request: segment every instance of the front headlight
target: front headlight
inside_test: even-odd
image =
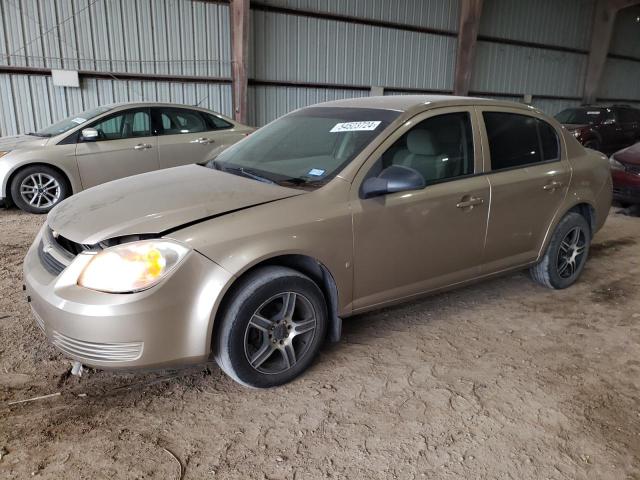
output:
[[[0,158],[4,156],[10,152],[8,151],[0,151]]]
[[[126,293],[135,292],[147,289],[158,283],[161,279],[167,276],[183,259],[189,251],[189,248],[181,244],[167,240],[145,240],[120,245],[108,248],[94,255],[82,272],[77,282],[79,286],[94,290],[111,293]]]
[[[615,159],[613,155],[609,158],[610,169],[620,171],[625,171],[626,169],[625,165]]]

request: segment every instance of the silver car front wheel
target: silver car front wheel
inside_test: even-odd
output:
[[[33,213],[46,213],[50,210],[67,196],[69,191],[65,177],[58,171],[50,167],[43,165],[33,165],[25,168],[19,171],[13,178],[11,184],[11,196],[15,204],[22,210]]]

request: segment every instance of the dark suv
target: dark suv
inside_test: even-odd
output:
[[[594,106],[585,106],[566,109],[557,114],[555,118],[574,134],[577,140],[586,147],[608,154],[629,146],[640,140],[640,110],[624,105],[614,105],[610,107]]]

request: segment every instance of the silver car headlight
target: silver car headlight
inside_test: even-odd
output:
[[[189,251],[188,247],[174,241],[157,239],[159,240],[146,240],[123,244],[105,249],[96,254],[92,254],[92,258],[83,270],[78,279],[77,285],[90,289],[110,293],[131,293],[147,289],[155,285],[168,275],[185,257]]]
[[[4,156],[10,152],[11,151],[0,151],[0,158]]]
[[[611,170],[623,171],[627,170],[626,169],[625,165],[615,159],[613,155],[609,158],[609,163]]]

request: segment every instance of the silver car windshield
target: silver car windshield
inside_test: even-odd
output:
[[[77,126],[86,122],[112,109],[114,107],[106,107],[99,107],[79,113],[73,115],[46,128],[29,134],[44,137],[49,137],[58,135],[66,132]]]
[[[307,188],[317,188],[335,176],[396,118],[400,115],[398,111],[379,109],[323,107],[311,107],[294,112],[279,119],[258,130],[242,141],[234,145],[204,165],[216,169],[270,183],[285,184]]]

